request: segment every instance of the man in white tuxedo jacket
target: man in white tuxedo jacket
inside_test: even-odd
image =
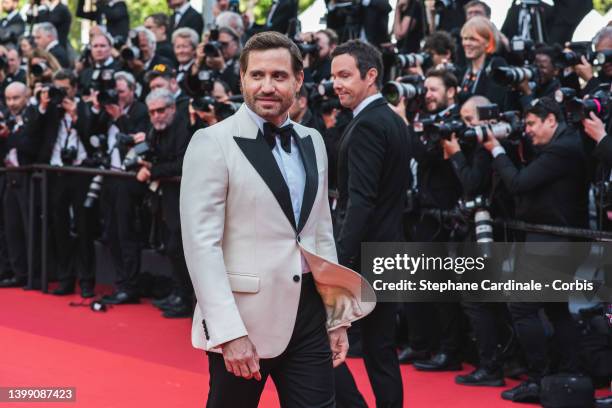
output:
[[[236,114],[214,126],[199,130],[192,138],[184,158],[180,202],[182,232],[186,259],[198,302],[193,319],[192,340],[194,346],[208,351],[211,381],[207,407],[256,407],[268,375],[274,380],[282,407],[334,407],[333,368],[344,361],[348,347],[346,330],[350,323],[365,316],[375,307],[375,296],[371,286],[356,273],[338,264],[327,195],[327,161],[324,143],[319,132],[289,121],[288,111],[303,81],[302,61],[298,47],[285,36],[274,32],[264,32],[253,36],[246,44],[240,59],[242,91],[246,101]]]

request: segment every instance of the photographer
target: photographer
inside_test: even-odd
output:
[[[91,36],[90,46],[92,62],[92,66],[82,70],[79,75],[79,89],[83,95],[90,94],[92,88],[98,87],[99,80],[103,75],[103,71],[108,71],[113,73],[119,69],[120,65],[119,61],[115,60],[112,55],[112,38],[107,34],[99,34]]]
[[[154,33],[156,40],[156,52],[161,56],[176,63],[176,58],[173,51],[173,47],[168,34],[169,19],[168,15],[161,13],[156,13],[147,17],[143,22],[144,27],[148,29]]]
[[[554,97],[556,91],[562,86],[558,78],[560,70],[556,64],[559,59],[561,49],[552,46],[540,45],[535,50],[535,64],[537,67],[539,75],[535,84],[535,89],[530,88],[530,79],[523,80],[517,87],[521,93],[520,102],[523,109],[527,109],[535,98],[550,97]]]
[[[191,6],[189,0],[167,0],[168,6],[171,9],[175,11],[170,18],[169,30],[168,32],[170,36],[176,30],[184,27],[193,29],[201,38],[204,27],[204,20],[202,15]]]
[[[141,86],[145,86],[144,74],[158,64],[162,64],[170,66],[174,65],[171,61],[163,57],[156,53],[156,39],[154,33],[140,25],[132,31],[136,34],[130,40],[130,46],[126,45],[121,51],[121,56],[124,63],[124,68],[135,76],[136,80]],[[146,89],[144,89],[144,94],[139,96],[145,97]]]
[[[92,178],[90,175],[52,172],[49,174],[50,210],[51,229],[57,262],[59,286],[51,293],[55,295],[67,295],[75,292],[75,274],[80,280],[81,297],[94,297],[95,275],[94,226],[96,214],[82,207]],[[39,162],[56,166],[81,166],[91,148],[89,144],[90,111],[87,105],[76,96],[77,86],[77,78],[71,70],[59,70],[53,76],[53,85],[40,90],[38,110],[41,114],[38,119],[44,124],[40,126],[43,131],[43,142],[39,155]],[[70,225],[75,225],[78,239],[71,239]]]
[[[196,54],[196,49],[198,46],[199,41],[197,33],[193,30],[189,28],[181,28],[172,33],[172,42],[173,54],[178,63],[177,76],[177,82],[183,87],[182,83],[189,72],[195,60]]]
[[[183,252],[180,226],[179,207],[179,199],[180,183],[166,179],[180,176],[182,171],[182,163],[184,154],[192,134],[185,121],[177,112],[173,95],[166,89],[155,89],[147,96],[146,101],[152,126],[145,139],[153,153],[149,155],[154,161],[141,160],[137,176],[139,182],[148,184],[159,204],[160,211],[152,215],[160,220],[165,253],[170,259],[173,271],[174,288],[171,295],[154,304],[163,310],[163,316],[167,318],[180,317],[192,317],[192,287]],[[153,191],[154,184],[159,183],[158,187]]]
[[[582,60],[582,64],[574,65],[574,71],[586,84],[581,93],[583,95],[587,95],[592,93],[602,84],[612,82],[612,62],[606,61],[596,77],[594,74],[593,67],[583,55]],[[606,26],[598,32],[592,42],[593,42],[596,52],[600,52],[608,50],[612,50],[612,26]]]
[[[159,64],[146,74],[146,79],[148,87],[151,91],[158,89],[164,89],[170,92],[173,97],[173,103],[175,107],[177,117],[181,117],[185,120],[187,120],[189,113],[190,98],[185,94],[179,86],[176,73],[170,66]]]
[[[220,70],[220,79],[229,85],[234,94],[240,94],[239,60],[241,49],[240,37],[231,27],[220,27],[218,40],[221,48],[224,63],[222,68]]]
[[[47,22],[45,23],[40,23],[35,25],[33,29],[33,35],[36,45],[39,50],[46,51],[52,54],[63,68],[70,68],[71,64],[66,49],[59,43],[57,30],[53,24]]]
[[[147,188],[135,180],[119,178],[108,178],[104,181],[102,201],[102,208],[104,212],[105,232],[116,274],[115,292],[103,298],[104,303],[115,304],[134,303],[140,301],[136,286],[136,279],[140,270],[140,252],[143,241],[141,227],[137,224],[139,207]],[[96,94],[92,101],[92,123],[91,134],[104,135],[107,140],[106,147],[111,169],[123,170],[123,163],[130,147],[143,141],[150,125],[146,106],[135,98],[136,81],[130,73],[121,71],[114,74],[115,89],[107,91],[106,94]]]
[[[90,11],[85,11],[85,0],[78,0],[76,15],[78,17],[94,21],[99,25],[106,28],[107,32],[114,38],[121,37],[125,39],[128,35],[130,23],[128,10],[125,1],[121,0],[96,0],[95,5],[90,3]],[[95,11],[91,11],[92,7],[95,7]]]
[[[12,45],[13,47],[17,47],[17,41],[25,33],[25,22],[19,13],[18,0],[2,0],[2,11],[7,15],[0,20],[0,44],[5,45]]]
[[[313,34],[310,32],[308,38],[303,39],[307,42],[316,42],[317,46],[315,53],[309,53],[304,56],[304,73],[305,77],[304,81],[307,83],[312,82],[319,83],[323,80],[329,79],[331,75],[331,55],[338,43],[338,36],[331,30],[321,30]]]
[[[51,83],[53,73],[62,68],[53,55],[46,51],[35,48],[32,52],[30,58],[28,59],[27,72],[27,84],[33,96],[36,92],[37,87],[44,83]]]
[[[41,121],[37,119],[40,114],[35,106],[28,106],[28,89],[23,83],[15,82],[6,87],[5,96],[8,111],[5,124],[0,127],[0,136],[6,139],[5,148],[6,155],[3,159],[5,167],[18,167],[36,163],[42,141]],[[5,229],[7,236],[7,250],[13,275],[0,281],[0,287],[18,287],[23,286],[27,283],[28,266],[27,245],[29,234],[28,230],[29,222],[28,210],[29,194],[35,194],[30,191],[28,174],[21,172],[6,172],[6,190],[3,198],[4,220]],[[34,233],[33,246],[34,253],[40,253],[38,235]],[[38,271],[40,267],[40,257],[34,257],[33,271]],[[40,225],[38,217],[34,217],[34,231],[39,231]]]
[[[510,192],[516,197],[516,218],[522,221],[540,224],[586,228],[588,219],[587,202],[586,160],[579,135],[562,122],[562,115],[559,105],[551,98],[542,98],[533,102],[525,112],[526,133],[537,150],[525,167],[518,170],[496,138],[489,138],[483,145],[494,157],[493,166]],[[568,302],[554,303],[527,303],[516,302],[508,304],[511,316],[528,363],[528,380],[502,393],[502,398],[516,402],[525,401],[539,401],[540,381],[547,367],[547,335],[537,314],[543,308],[554,327],[554,340],[561,359],[560,372],[576,373],[577,369],[578,331],[568,309]],[[567,246],[562,245],[569,239],[549,235],[527,232],[524,237],[525,242],[558,242],[556,249],[547,251],[527,248],[519,259],[517,267],[529,275],[547,273],[554,277],[559,271],[575,272],[576,262],[570,255]]]
[[[6,52],[5,57],[0,56],[0,65],[3,61],[2,57],[5,58],[5,67],[0,69],[0,95],[4,101],[4,91],[10,83],[17,82],[26,83],[26,74],[25,70],[21,68],[19,55],[16,49],[10,49]]]

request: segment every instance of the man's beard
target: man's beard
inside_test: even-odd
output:
[[[276,102],[279,103],[278,107],[271,110],[265,110],[260,108],[257,104],[257,96],[253,96],[246,93],[245,92],[244,97],[245,102],[250,109],[254,112],[261,117],[265,118],[270,117],[277,117],[286,114],[289,110],[292,104],[294,100],[286,101],[281,98],[277,98],[280,100]]]

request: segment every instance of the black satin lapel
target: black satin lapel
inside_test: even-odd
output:
[[[286,216],[293,228],[296,229],[294,215],[289,190],[275,159],[261,132],[258,133],[257,139],[251,139],[236,137],[234,139],[249,161],[259,174],[273,194],[278,202],[283,212]]]
[[[311,212],[318,189],[318,172],[315,151],[311,136],[310,135],[302,138],[295,134],[294,136],[300,152],[306,175],[306,180],[297,232],[301,232]]]

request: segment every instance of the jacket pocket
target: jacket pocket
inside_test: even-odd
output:
[[[245,274],[241,274],[228,272],[227,274],[231,290],[234,292],[249,293],[255,293],[259,292],[260,280],[259,276]]]

